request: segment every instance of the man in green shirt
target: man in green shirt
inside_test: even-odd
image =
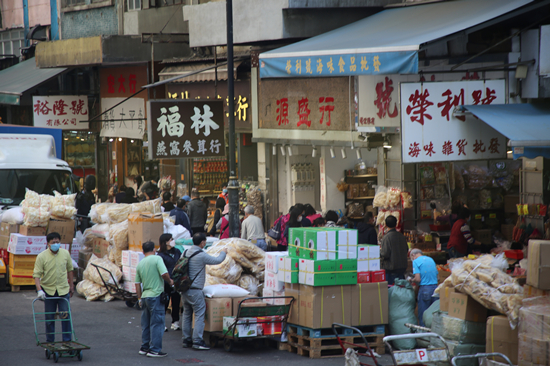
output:
[[[173,284],[163,260],[160,256],[156,256],[154,252],[155,247],[153,241],[148,241],[142,244],[142,247],[145,258],[137,265],[135,283],[136,291],[139,303],[143,310],[141,318],[142,332],[142,345],[139,351],[139,355],[146,355],[149,357],[164,357],[168,354],[162,352],[162,339],[165,327],[165,307],[160,300],[160,296],[164,289],[164,280],[172,287]]]
[[[33,273],[37,293],[39,298],[45,302],[45,316],[46,320],[53,320],[57,310],[62,314],[66,314],[66,318],[62,322],[62,337],[63,341],[71,341],[71,323],[69,317],[69,301],[74,292],[73,273],[73,269],[72,260],[68,251],[60,247],[61,235],[55,231],[47,235],[47,249],[37,256]],[[46,321],[46,342],[55,342],[55,321]]]

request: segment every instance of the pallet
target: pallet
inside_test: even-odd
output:
[[[22,290],[33,290],[35,289],[35,285],[10,285],[11,287],[11,292],[18,292]]]
[[[343,357],[344,353],[336,337],[328,338],[313,338],[301,336],[294,334],[288,334],[287,348],[289,352],[315,359],[331,357]],[[385,354],[385,347],[383,341],[384,334],[380,335],[365,337],[371,349],[379,354]],[[345,336],[339,338],[343,341],[355,344],[359,346],[364,344],[362,338],[359,336]],[[346,348],[358,348],[348,344],[347,343]]]
[[[288,334],[294,334],[305,337],[314,338],[335,338],[335,334],[331,328],[314,329],[293,324],[287,324],[287,330]],[[385,335],[385,325],[372,325],[370,326],[359,326],[355,327],[366,337],[371,336]],[[358,334],[352,330],[347,328],[336,327],[336,332],[337,330],[339,336],[358,336]]]

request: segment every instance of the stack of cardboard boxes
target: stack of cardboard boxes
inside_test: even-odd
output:
[[[123,285],[125,290],[134,293],[136,292],[135,287],[136,268],[141,260],[143,260],[144,256],[143,252],[140,252],[128,250],[122,250],[122,261]]]
[[[265,259],[265,267],[263,297],[270,297],[285,296],[285,282],[279,279],[278,275],[279,271],[279,258],[287,256],[287,252],[266,252]],[[269,301],[270,303],[278,305],[284,304],[284,299],[274,299]]]
[[[142,213],[131,213],[128,217],[128,238],[129,250],[138,252],[142,252],[142,243],[149,241],[153,241],[158,249],[159,238],[164,232],[163,219],[162,214]]]

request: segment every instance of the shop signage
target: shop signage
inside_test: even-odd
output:
[[[101,98],[101,108],[102,112],[109,111],[102,115],[102,123],[100,136],[105,137],[138,139],[142,139],[145,132],[146,124],[145,100],[141,98],[132,98],[124,101],[127,98]],[[111,108],[123,101],[125,102],[112,109]]]
[[[403,163],[491,159],[506,157],[506,138],[482,121],[470,114],[454,113],[455,107],[462,105],[493,104],[505,104],[505,80],[486,80],[480,81],[401,83],[402,149]]]
[[[84,130],[89,128],[88,119],[89,119],[88,110],[88,99],[86,95],[80,96],[65,95],[63,96],[33,96],[33,113],[34,127],[56,128],[66,130]]]
[[[325,176],[326,170],[326,162],[324,157],[319,158],[320,181],[320,198],[321,210],[326,212],[327,208],[326,185],[326,174]]]
[[[223,101],[193,101],[157,100],[148,102],[148,119],[149,159],[216,157],[225,155],[223,113]]]
[[[147,70],[146,66],[130,66],[128,67],[124,67],[104,68],[100,69],[100,94],[101,98],[124,97],[128,97],[140,90],[142,86],[147,85]],[[145,90],[139,96],[143,98],[148,94]]]
[[[349,100],[350,90],[353,90],[353,82],[347,78],[290,79],[282,80],[265,80],[261,81],[259,116],[259,128],[264,128],[284,130],[315,130],[350,131],[350,109]]]
[[[224,123],[227,128],[229,115],[228,111],[229,101],[227,94],[228,90],[227,81],[218,81],[217,86],[212,82],[176,83],[171,83],[167,84],[167,95],[169,99],[188,100],[219,100],[223,101],[224,115]],[[250,87],[250,80],[235,80],[234,85],[234,110],[235,130],[238,132],[252,132],[252,126],[251,122],[252,116],[251,110]]]

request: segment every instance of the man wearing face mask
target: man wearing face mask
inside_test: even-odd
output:
[[[173,279],[173,271],[177,261],[181,258],[181,253],[179,249],[175,248],[175,241],[172,236],[172,234],[167,233],[160,235],[159,242],[159,246],[158,255],[162,258],[171,279]],[[180,328],[179,322],[180,318],[180,302],[181,298],[180,294],[176,291],[165,281],[164,284],[164,291],[170,295],[172,306],[171,313],[172,321],[171,330],[179,330]],[[165,303],[165,310],[167,310],[169,304]]]
[[[70,297],[74,294],[73,271],[72,260],[68,251],[60,247],[61,235],[55,231],[47,235],[47,249],[37,256],[33,273],[38,298],[44,301],[45,304],[46,320],[53,320],[56,312],[69,316],[68,310]],[[46,338],[47,342],[55,342],[55,321],[46,321]],[[62,321],[62,341],[71,341],[71,325],[70,321]]]

